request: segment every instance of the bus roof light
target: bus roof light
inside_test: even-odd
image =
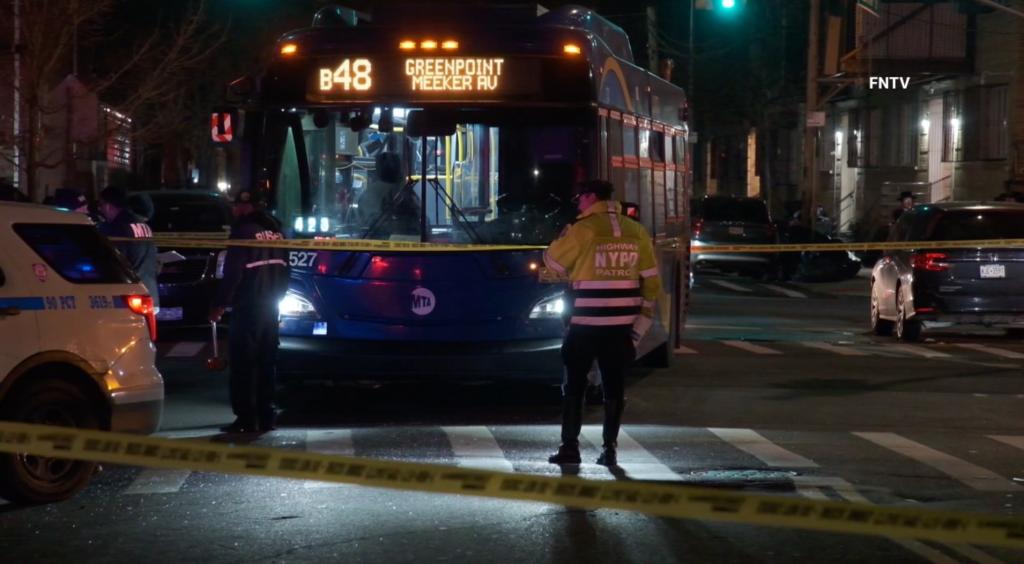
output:
[[[399,44],[399,50],[414,50],[416,47],[416,42],[412,40],[402,40]]]
[[[428,39],[420,42],[420,48],[424,50],[432,50],[437,49],[438,45],[436,41]]]
[[[280,54],[284,56],[290,56],[294,55],[298,52],[298,48],[297,44],[293,43],[284,43],[280,48]]]
[[[457,50],[459,46],[458,42],[454,40],[444,40],[441,45],[442,49],[447,50]]]
[[[579,55],[583,52],[579,45],[572,43],[567,43],[563,45],[563,53],[570,55]]]

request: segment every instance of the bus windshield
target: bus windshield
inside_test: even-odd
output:
[[[569,112],[525,119],[522,113],[468,112],[452,119],[451,134],[412,137],[405,132],[411,109],[378,107],[371,109],[293,110],[282,113],[287,123],[275,145],[280,148],[280,167],[275,180],[275,213],[294,237],[320,237],[461,243],[547,245],[577,213],[570,199],[573,184],[583,176],[587,138],[581,117]],[[303,190],[303,167],[308,171],[308,188]],[[422,181],[426,155],[426,186]]]

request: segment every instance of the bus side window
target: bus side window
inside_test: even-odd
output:
[[[683,135],[679,134],[674,136],[675,144],[676,181],[677,187],[677,202],[681,200],[688,202],[688,198],[692,196],[692,186],[687,184],[687,169],[689,165],[686,160],[686,140]]]
[[[608,143],[609,165],[609,179],[615,187],[619,194],[623,194],[624,186],[624,180],[622,130],[623,130],[621,116],[616,112],[611,112],[608,121]]]
[[[640,197],[638,165],[639,156],[637,150],[637,130],[635,116],[623,115],[623,126],[622,130],[624,171],[623,188],[623,200],[640,203],[649,203],[649,198],[644,199]]]
[[[677,188],[675,171],[669,165],[674,164],[675,144],[674,137],[669,134],[663,134],[665,172],[664,170],[666,190],[666,217],[676,217],[680,215],[678,210],[677,201]]]
[[[656,218],[662,207],[657,202],[652,166],[650,155],[652,138],[649,121],[640,119],[638,123],[637,131],[638,137],[638,187],[640,198],[639,202],[645,213],[642,214],[641,221],[652,235],[656,233]]]
[[[610,118],[606,115],[598,115],[599,128],[599,141],[598,170],[600,178],[604,180],[609,180],[610,157],[608,143],[608,131]]]
[[[664,162],[665,141],[663,132],[652,129],[649,133],[649,153],[652,164],[651,169],[653,189],[653,198],[654,206],[652,212],[655,233],[663,233],[665,229],[665,224],[668,208],[666,197],[666,188]]]

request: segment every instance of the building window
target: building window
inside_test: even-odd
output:
[[[847,166],[850,168],[862,168],[864,165],[863,150],[864,132],[865,127],[864,118],[864,111],[859,109],[850,110],[849,117],[849,133],[847,143]]]
[[[1008,155],[1007,127],[1008,105],[1008,85],[1003,85],[974,87],[958,92],[952,92],[944,94],[943,115],[943,161],[953,161],[1004,160]]]
[[[126,116],[110,108],[104,107],[104,123],[106,134],[105,150],[106,160],[109,167],[127,170],[131,168],[131,126],[132,120]]]

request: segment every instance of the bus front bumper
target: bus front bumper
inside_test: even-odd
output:
[[[560,383],[563,375],[560,338],[497,342],[409,342],[345,340],[281,335],[278,368],[281,378],[350,380],[367,379],[420,380],[424,378],[462,380],[528,380]]]

